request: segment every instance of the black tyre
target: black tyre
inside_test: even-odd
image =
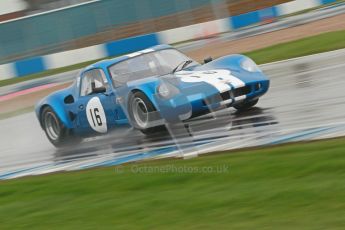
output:
[[[72,136],[69,130],[65,127],[64,126],[58,117],[53,110],[49,107],[45,107],[42,112],[41,114],[41,118],[42,126],[45,132],[47,137],[52,144],[57,147],[62,147],[81,142],[81,138]]]
[[[165,127],[163,126],[150,127],[150,113],[154,112],[156,110],[155,109],[151,101],[147,98],[145,94],[139,91],[138,91],[131,94],[129,100],[128,112],[134,127],[135,128],[139,130],[143,133],[147,135],[155,134],[159,132],[164,131]]]
[[[248,101],[237,105],[233,105],[235,106],[233,107],[239,111],[244,111],[249,109],[256,105],[258,103],[259,99],[254,99],[256,100]]]

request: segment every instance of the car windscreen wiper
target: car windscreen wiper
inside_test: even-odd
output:
[[[176,68],[173,69],[172,73],[175,73],[179,68],[181,66],[180,70],[181,68],[181,70],[185,68],[187,66],[193,62],[193,60],[188,60],[184,61],[177,65]]]

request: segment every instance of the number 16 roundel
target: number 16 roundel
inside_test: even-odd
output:
[[[106,133],[107,131],[107,123],[105,113],[103,107],[99,98],[97,97],[92,97],[94,98],[90,99],[86,107],[86,111],[87,119],[92,129],[100,133]]]

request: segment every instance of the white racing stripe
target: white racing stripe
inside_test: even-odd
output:
[[[195,82],[193,83],[201,82],[205,82],[211,85],[217,89],[220,93],[228,91],[231,89],[231,85],[235,88],[239,88],[245,86],[245,83],[237,77],[233,76],[229,70],[217,69],[219,70],[201,71],[181,71],[176,73],[175,75],[181,79],[181,81],[186,82]]]

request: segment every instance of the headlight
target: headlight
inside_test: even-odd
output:
[[[158,91],[157,89],[159,96],[160,96],[164,98],[168,98],[170,94],[169,90],[166,84],[162,84],[158,86]]]
[[[260,68],[258,67],[254,61],[249,58],[246,58],[241,61],[241,67],[245,70],[251,72],[261,72]]]
[[[176,95],[180,92],[176,87],[166,82],[163,82],[158,86],[157,91],[159,96],[166,99],[170,98]]]

